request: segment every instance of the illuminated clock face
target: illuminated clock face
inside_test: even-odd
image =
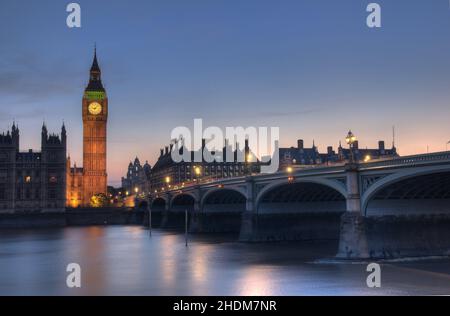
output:
[[[90,114],[95,115],[97,115],[101,113],[102,109],[102,105],[96,102],[92,102],[91,104],[90,102],[88,109]]]

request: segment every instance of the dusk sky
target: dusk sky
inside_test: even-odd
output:
[[[376,147],[378,139],[384,139],[391,146],[393,124],[396,128],[398,151],[403,155],[442,150],[450,139],[450,8],[448,0],[401,0],[379,1],[345,0],[163,0],[121,1],[80,0],[83,27],[70,29],[66,26],[66,6],[70,1],[52,0],[0,0],[0,131],[6,131],[15,119],[21,131],[21,150],[40,149],[40,130],[44,119],[50,132],[59,132],[64,119],[68,132],[68,150],[73,160],[82,165],[82,133],[81,100],[88,80],[95,42],[103,79],[109,98],[108,149],[108,165],[109,183],[118,186],[130,160],[137,156],[153,165],[159,154],[159,149],[169,143],[171,130],[177,126],[193,127],[193,118],[203,118],[205,126],[280,126],[281,146],[294,146],[298,138],[304,139],[306,146],[311,147],[313,139],[323,152],[329,144],[336,148],[350,128],[358,136],[361,147]],[[375,1],[382,6],[382,28],[370,30],[366,24],[366,5]]]

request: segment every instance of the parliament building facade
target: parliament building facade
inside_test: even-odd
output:
[[[65,190],[66,192],[66,130],[63,124],[60,135],[53,134],[49,134],[44,123],[41,134],[41,152],[35,152],[31,149],[26,152],[20,152],[20,134],[18,126],[14,123],[10,131],[6,133],[0,134],[0,213],[14,213],[53,212],[64,212],[66,201]]]

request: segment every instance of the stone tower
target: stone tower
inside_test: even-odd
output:
[[[101,71],[97,59],[96,51],[95,50],[93,63],[90,72],[90,78],[89,83],[85,90],[82,102],[83,136],[83,206],[90,206],[92,196],[98,194],[107,194],[107,129],[108,107],[108,100],[107,95],[101,80]]]

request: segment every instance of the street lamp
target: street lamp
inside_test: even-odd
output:
[[[244,164],[245,173],[246,175],[251,174],[251,169],[250,164],[252,161],[253,157],[252,153],[248,153],[247,155],[246,153],[245,160],[245,166]]]
[[[198,184],[199,182],[199,177],[201,176],[201,172],[202,172],[200,167],[199,166],[195,166],[194,168],[195,180]]]
[[[346,142],[349,146],[350,154],[350,163],[353,163],[354,161],[354,155],[353,150],[354,144],[357,140],[355,135],[350,130],[346,138]]]

